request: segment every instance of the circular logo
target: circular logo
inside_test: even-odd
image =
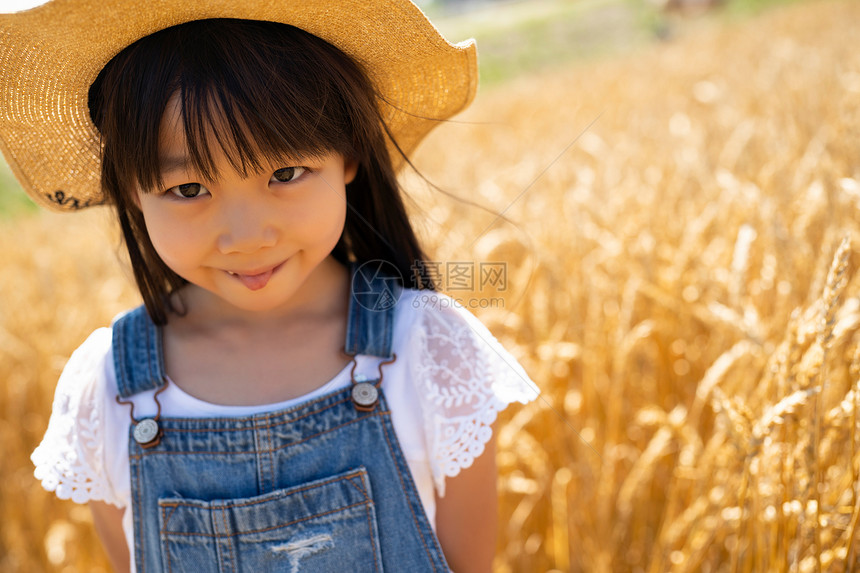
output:
[[[382,311],[390,309],[398,302],[401,292],[402,276],[397,267],[388,261],[380,260],[372,260],[361,264],[355,271],[352,280],[352,295],[355,301],[365,309],[373,311]]]

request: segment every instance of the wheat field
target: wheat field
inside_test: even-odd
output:
[[[404,177],[414,219],[435,261],[504,262],[508,285],[450,293],[466,301],[503,300],[503,305],[474,310],[517,357],[543,391],[540,400],[504,411],[498,435],[501,507],[496,572],[662,571],[853,571],[858,563],[860,356],[860,284],[856,273],[860,235],[860,51],[856,50],[860,2],[808,2],[770,10],[750,20],[703,23],[677,39],[624,56],[526,76],[483,91],[470,111],[438,129],[418,152],[415,165],[441,189],[485,208],[449,198],[409,172]],[[108,571],[85,509],[53,498],[36,484],[28,457],[46,428],[55,382],[68,356],[90,331],[139,299],[121,265],[116,234],[105,211],[72,216],[43,213],[0,224],[0,477],[0,570],[30,572]]]

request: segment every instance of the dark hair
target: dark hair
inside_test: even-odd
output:
[[[347,187],[347,213],[344,231],[332,254],[342,264],[380,259],[391,263],[417,288],[436,288],[428,272],[424,254],[409,222],[386,144],[387,131],[379,111],[373,86],[358,64],[335,47],[303,30],[280,23],[229,19],[214,19],[189,22],[159,31],[128,46],[107,64],[89,90],[90,113],[102,139],[102,187],[108,202],[115,207],[136,280],[148,311],[155,324],[165,324],[169,312],[176,312],[169,294],[187,283],[160,259],[149,239],[143,217],[133,198],[137,188],[152,189],[160,184],[158,149],[160,123],[170,97],[178,93],[191,164],[206,178],[217,176],[207,134],[213,134],[231,165],[243,175],[257,171],[264,160],[313,155],[334,151],[359,162],[358,174]]]

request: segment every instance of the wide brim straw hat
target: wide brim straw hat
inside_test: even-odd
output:
[[[0,149],[26,192],[40,205],[64,212],[104,203],[100,185],[100,137],[88,110],[88,89],[104,66],[126,46],[158,30],[193,20],[223,18],[274,21],[296,26],[329,42],[363,65],[380,96],[378,103],[395,141],[405,153],[410,153],[433,127],[465,108],[473,100],[477,86],[477,61],[474,40],[451,45],[416,6],[407,0],[54,0],[26,11],[0,15]],[[398,156],[389,141],[392,158]]]

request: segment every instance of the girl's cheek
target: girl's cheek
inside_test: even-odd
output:
[[[166,263],[170,264],[171,260],[193,251],[200,246],[203,237],[196,225],[169,209],[161,209],[156,206],[145,204],[148,200],[144,199],[143,215],[149,237],[156,251]]]

